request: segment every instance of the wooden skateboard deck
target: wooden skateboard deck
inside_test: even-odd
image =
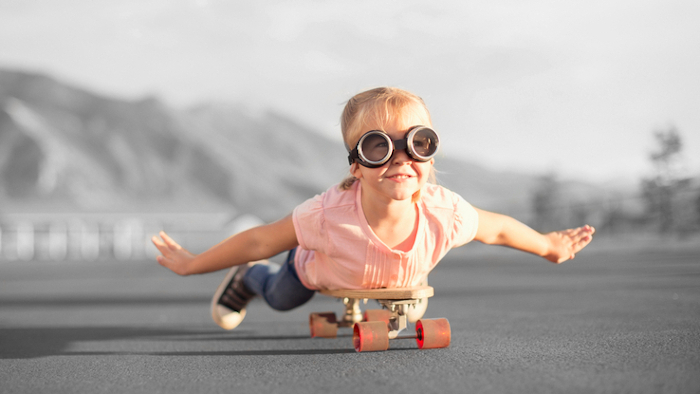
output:
[[[419,299],[432,297],[434,294],[434,289],[430,286],[416,286],[418,287],[400,288],[392,288],[348,290],[320,290],[319,292],[324,295],[333,297],[342,298],[383,300],[398,300]]]

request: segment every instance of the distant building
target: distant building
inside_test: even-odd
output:
[[[88,260],[107,259],[128,260],[149,259],[159,253],[149,240],[161,230],[165,231],[185,247],[195,253],[200,252],[233,234],[262,223],[260,219],[250,215],[236,216],[234,212],[220,212],[190,213],[38,213],[4,213],[0,215],[0,260]]]

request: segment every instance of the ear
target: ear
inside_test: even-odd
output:
[[[354,177],[358,179],[362,178],[362,173],[360,169],[360,165],[356,162],[353,162],[353,163],[350,168],[350,172]]]

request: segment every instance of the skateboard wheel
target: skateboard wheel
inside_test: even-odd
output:
[[[442,348],[450,346],[451,336],[451,329],[448,320],[444,318],[437,319],[421,319],[416,324],[416,339],[419,349]]]
[[[335,313],[331,312],[324,312],[322,313],[311,313],[309,317],[309,324],[311,337],[333,338],[337,337],[337,327],[338,329]]]
[[[384,309],[373,309],[369,310],[365,310],[364,317],[363,321],[367,322],[374,321],[382,321],[389,325],[391,315],[391,311]]]
[[[383,351],[389,349],[389,338],[387,325],[381,321],[375,321],[373,322],[359,322],[354,324],[353,331],[353,341],[354,347],[357,352],[376,351]]]

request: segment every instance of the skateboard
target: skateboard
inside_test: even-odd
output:
[[[435,290],[430,286],[418,286],[420,287],[385,289],[342,290],[320,290],[320,294],[341,299],[346,308],[341,318],[337,320],[335,312],[310,313],[309,322],[311,337],[336,338],[338,327],[353,327],[353,344],[356,352],[377,351],[383,351],[389,349],[389,340],[408,339],[415,339],[420,349],[441,348],[449,346],[451,338],[451,330],[448,320],[444,318],[432,319],[420,319],[415,323],[416,334],[412,335],[399,336],[400,332],[407,328],[409,322],[407,314],[411,308],[415,308],[421,299],[426,299],[433,296]],[[381,305],[383,309],[368,309],[363,314],[360,305],[360,300],[375,300]]]

